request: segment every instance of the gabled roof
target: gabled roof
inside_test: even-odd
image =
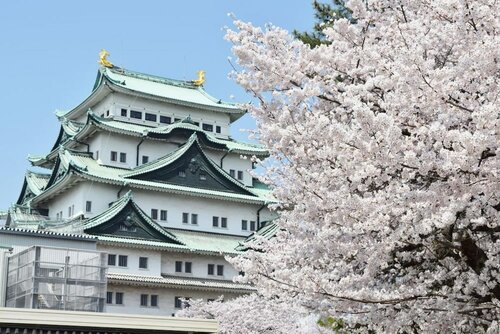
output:
[[[101,165],[97,161],[93,159],[90,153],[72,151],[61,148],[59,155],[50,180],[46,188],[42,193],[31,199],[33,204],[45,201],[55,196],[66,189],[79,182],[86,180],[105,183],[120,186],[166,192],[178,194],[240,202],[261,204],[274,202],[275,201],[262,193],[253,193],[251,188],[247,188],[250,194],[242,194],[223,191],[206,189],[189,186],[156,182],[125,177],[130,171],[119,168]]]
[[[120,92],[125,94],[163,101],[168,103],[229,114],[232,123],[246,113],[246,110],[242,108],[237,104],[222,101],[211,96],[206,92],[202,86],[197,86],[189,81],[183,81],[170,79],[128,70],[116,66],[111,68],[103,67],[99,69],[92,93],[87,99],[78,106],[63,115],[72,119],[78,117],[99,100],[103,98],[112,91]]]
[[[35,196],[40,194],[44,190],[47,185],[51,175],[50,174],[38,173],[30,171],[26,171],[25,177],[23,185],[17,204],[21,204],[30,196]]]
[[[230,176],[221,168],[210,159],[206,155],[200,145],[200,141],[197,133],[195,132],[191,136],[187,142],[177,150],[170,153],[159,159],[137,167],[127,173],[123,174],[123,177],[155,182],[194,186],[198,188],[228,192],[254,196],[244,185]],[[179,176],[179,172],[183,172],[184,176]],[[205,180],[200,180],[203,174]]]
[[[182,244],[174,235],[166,231],[148,216],[133,200],[131,190],[112,204],[107,210],[96,216],[87,220],[82,227],[84,232],[88,234],[99,235],[108,235],[167,242],[177,244]]]
[[[249,236],[237,247],[236,246],[236,250],[240,251],[244,251],[248,249],[249,248],[247,244],[258,240],[259,238],[262,239],[268,240],[276,236],[276,233],[279,231],[279,227],[276,223],[271,221],[257,231],[253,233]]]

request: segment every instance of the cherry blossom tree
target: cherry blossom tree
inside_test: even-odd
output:
[[[255,284],[261,297],[267,301],[278,300],[292,307],[301,307],[319,318],[343,321],[342,331],[374,333],[499,333],[500,306],[500,134],[500,19],[500,2],[492,0],[352,0],[347,3],[355,20],[339,19],[323,33],[331,43],[311,49],[284,30],[272,25],[264,29],[236,20],[236,31],[228,31],[226,38],[231,42],[240,69],[234,73],[237,82],[258,99],[258,104],[248,106],[257,121],[257,136],[270,148],[271,156],[263,180],[271,186],[279,204],[278,234],[270,240],[257,237],[245,254],[232,261],[246,274],[238,280]],[[236,322],[247,310],[236,300],[231,302],[232,316],[222,320]]]

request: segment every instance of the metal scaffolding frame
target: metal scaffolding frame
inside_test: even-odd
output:
[[[7,291],[6,302],[7,307],[80,311],[103,312],[107,285],[106,274],[107,269],[105,253],[94,251],[38,246],[33,246],[10,257],[8,263]]]

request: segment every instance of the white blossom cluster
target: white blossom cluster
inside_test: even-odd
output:
[[[302,306],[312,314],[343,320],[345,332],[386,333],[499,333],[500,303],[500,34],[500,1],[490,0],[354,0],[347,2],[355,20],[338,19],[325,33],[330,43],[312,49],[295,39],[286,31],[273,26],[262,29],[240,21],[235,22],[238,31],[229,31],[225,37],[233,44],[233,51],[242,70],[234,73],[237,82],[261,102],[248,108],[256,120],[259,139],[270,148],[272,164],[268,164],[264,181],[271,185],[279,203],[278,235],[270,240],[258,240],[247,253],[233,262],[246,274],[241,280],[254,283],[262,297],[290,302],[290,307]],[[233,322],[247,310],[233,302]]]

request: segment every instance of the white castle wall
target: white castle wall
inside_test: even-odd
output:
[[[198,277],[211,279],[232,280],[238,273],[229,262],[228,262],[221,256],[206,256],[190,253],[191,254],[175,253],[164,253],[161,260],[161,272],[164,274],[187,277]],[[175,272],[175,261],[187,261],[192,262],[192,273],[188,274],[184,272],[180,273]],[[208,264],[215,264],[215,270],[214,275],[208,275]],[[217,265],[224,265],[224,275],[217,275]]]
[[[122,273],[138,275],[159,276],[162,272],[162,255],[160,251],[156,251],[143,249],[138,249],[122,247],[115,247],[106,245],[98,244],[97,249],[99,251],[117,255],[116,259],[117,263],[113,266],[109,266],[108,271],[112,273]],[[127,263],[127,267],[122,267],[118,266],[118,255],[126,255],[128,258]],[[139,257],[148,257],[148,269],[139,268]]]
[[[226,138],[230,135],[229,124],[229,115],[224,113],[198,109],[190,107],[181,106],[173,104],[131,96],[115,92],[110,95],[111,103],[99,105],[93,107],[99,115],[106,112],[109,107],[110,113],[116,119],[126,121],[132,123],[153,126],[165,126],[159,122],[159,115],[171,117],[173,123],[176,118],[181,120],[189,116],[195,122],[211,124],[214,127],[213,134],[221,138]],[[143,113],[142,120],[131,118],[129,113],[126,118],[121,116],[121,109],[123,109],[139,111]],[[143,114],[147,112],[158,115],[157,122],[146,121]],[[216,126],[221,126],[221,133],[219,134],[214,131]]]
[[[239,295],[234,293],[211,291],[206,291],[187,289],[153,287],[143,286],[144,287],[113,284],[108,284],[108,291],[115,293],[120,292],[124,293],[123,305],[107,304],[105,308],[105,312],[112,313],[141,314],[171,316],[180,309],[176,309],[174,303],[175,297],[189,297],[192,299],[202,299],[206,301],[209,299],[216,299],[223,294],[225,300],[233,299]],[[140,305],[140,294],[153,294],[158,295],[159,307],[145,307]]]
[[[250,204],[190,196],[182,196],[174,194],[153,192],[144,190],[134,190],[134,200],[146,213],[150,214],[151,209],[168,210],[168,218],[166,222],[158,220],[158,222],[161,226],[201,231],[223,233],[237,235],[247,235],[251,233],[241,230],[241,220],[257,221],[257,210],[261,207],[257,204]],[[198,224],[182,224],[182,213],[198,214]],[[213,216],[228,218],[227,228],[215,228],[212,226]]]
[[[160,216],[160,210],[167,210],[167,221],[162,221],[159,216],[157,221],[161,226],[202,231],[247,236],[251,231],[241,230],[241,220],[247,220],[249,227],[251,221],[257,221],[257,211],[261,206],[257,204],[250,204],[199,197],[195,196],[181,195],[142,189],[132,189],[135,202],[150,216],[152,209],[157,209]],[[74,206],[74,217],[81,213],[88,217],[92,217],[108,209],[110,203],[116,201],[121,187],[117,185],[110,185],[97,182],[86,181],[77,184],[68,190],[62,193],[48,203],[49,215],[54,220],[57,212],[62,211],[64,220],[68,218],[68,207]],[[191,214],[198,214],[198,225],[182,223],[182,216],[184,212]],[[220,218],[218,228],[212,226],[213,216],[227,218],[227,228],[220,227]],[[265,208],[260,213],[260,221],[267,221],[276,215]],[[86,212],[86,201],[92,201],[92,212]],[[120,196],[124,195],[129,188],[120,191]]]

